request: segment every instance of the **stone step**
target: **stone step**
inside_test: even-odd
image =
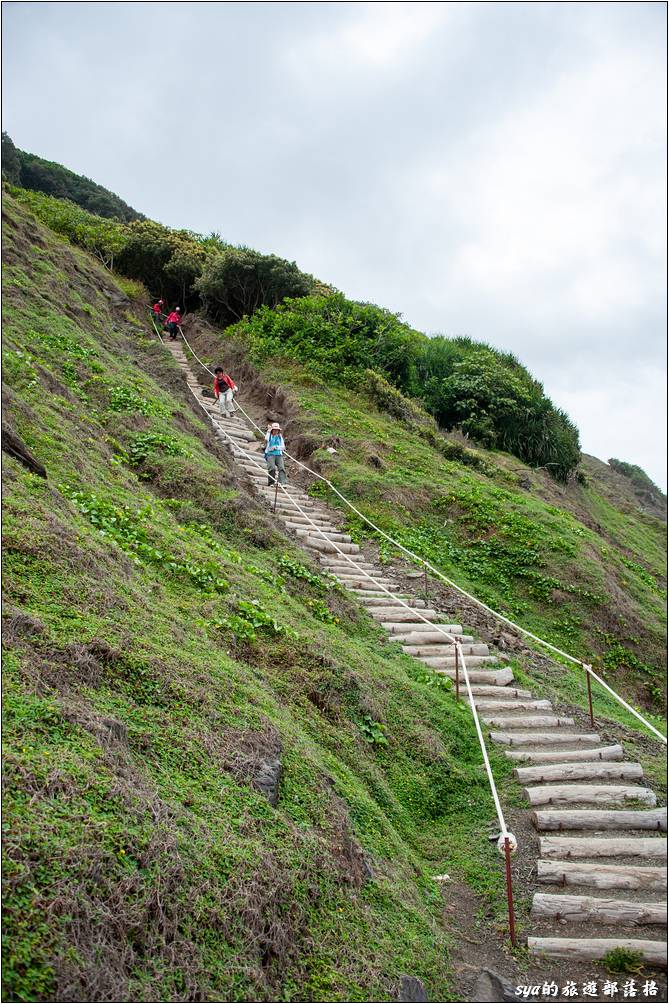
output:
[[[360,550],[359,545],[352,543],[337,543],[312,536],[306,536],[301,539],[304,541],[305,546],[313,550],[322,551],[329,553],[336,553],[338,552],[350,554],[356,554]]]
[[[374,610],[373,616],[383,622],[383,626],[392,619],[394,623],[411,622],[418,620],[416,616],[418,610],[406,609],[399,606],[390,606],[379,608]],[[444,615],[431,608],[425,608],[420,611],[421,615],[431,622],[436,623]]]
[[[418,645],[409,645],[403,644],[402,649],[406,654],[418,657],[426,656],[427,657],[454,656],[455,650],[455,642],[449,644],[445,636],[442,636],[442,644]],[[485,643],[462,644],[459,637],[457,639],[465,658],[469,655],[486,656],[490,655],[488,647]]]
[[[650,789],[635,785],[607,785],[565,784],[563,785],[544,785],[522,789],[532,806],[550,805],[554,806],[584,804],[607,805],[624,805],[634,802],[648,806],[656,806],[656,794]]]
[[[501,688],[505,686],[513,681],[513,674],[511,669],[507,668],[496,670],[481,670],[474,668],[469,673],[470,683],[495,685]],[[454,669],[436,669],[433,671],[454,681],[456,675]],[[466,693],[464,681],[460,672],[460,680],[461,692]]]
[[[285,522],[286,527],[294,531],[297,537],[311,536],[315,534],[318,529],[318,535],[323,536],[327,539],[332,541],[350,543],[352,538],[347,534],[340,533],[334,529],[326,529],[322,526],[315,526],[308,529],[301,525],[290,522]]]
[[[586,779],[609,780],[637,780],[643,778],[643,769],[639,763],[627,762],[605,762],[599,761],[594,763],[582,762],[566,762],[514,768],[513,775],[521,784]]]
[[[535,751],[531,750],[515,751],[505,751],[505,757],[515,761],[533,761],[537,763],[555,763],[589,761],[617,761],[623,759],[623,750],[621,746],[616,744],[611,746],[570,750],[555,749],[550,751]]]
[[[506,687],[500,692],[499,688],[495,686],[479,685],[472,685],[471,689],[474,696],[483,696],[490,695],[500,699],[504,698],[513,699],[531,698],[531,692],[526,690],[515,687]]]
[[[402,621],[392,621],[388,620],[381,625],[389,633],[394,635],[398,634],[405,635],[411,639],[416,632],[430,632],[435,633],[435,629],[433,625],[425,623],[421,621],[408,622]],[[439,625],[451,635],[462,635],[462,626],[450,623]]]
[[[426,656],[417,657],[423,664],[435,669],[442,668],[455,668],[455,655],[451,656],[432,657]],[[497,659],[493,656],[473,656],[466,656],[467,671],[471,677],[470,669],[474,667],[497,665]],[[460,661],[459,671],[460,677],[464,687],[465,674]]]
[[[343,573],[333,573],[337,580],[348,589],[354,587],[358,590],[372,592],[378,595],[381,591],[378,586],[383,586],[383,589],[394,595],[389,597],[385,592],[386,598],[386,608],[387,604],[391,602],[395,595],[399,595],[401,591],[401,586],[388,580],[384,580],[374,577],[368,577],[364,575],[346,575]],[[402,605],[398,604],[398,609],[403,609]]]
[[[520,728],[557,728],[574,726],[575,722],[573,718],[566,717],[517,714],[517,716],[481,716],[481,721],[488,726],[504,730]]]
[[[445,656],[447,657],[454,656],[455,650],[455,643],[451,644],[419,646],[409,645],[402,645],[402,649],[406,654],[420,658],[426,657],[428,658]],[[461,649],[469,665],[469,656],[489,656],[488,646],[483,643],[471,643],[469,644],[461,644]]]
[[[318,515],[302,515],[296,508],[294,512],[286,512],[277,508],[277,515],[288,525],[292,527],[303,529],[316,525],[323,529],[333,532],[340,532],[334,523],[326,517]]]
[[[660,832],[667,832],[667,808],[663,807],[646,810],[547,810],[538,811],[532,814],[532,822],[538,831],[616,830],[650,830]]]
[[[667,890],[667,869],[659,866],[618,865],[562,860],[549,860],[539,859],[537,863],[537,881],[543,884],[572,885],[591,887],[602,889],[642,889],[663,892]]]
[[[363,590],[348,590],[355,595],[356,599],[366,607],[370,607],[383,605],[387,605],[388,599],[387,594],[376,593],[372,592],[367,593]],[[417,600],[404,594],[396,593],[394,595],[415,607],[420,608],[425,601]]]
[[[510,710],[514,711],[525,710],[545,710],[549,711],[553,708],[549,700],[511,700],[477,699],[476,704],[477,710],[486,712],[502,710]]]
[[[599,746],[601,741],[599,735],[594,733],[575,733],[569,734],[557,732],[549,733],[512,733],[490,732],[490,740],[507,745],[529,745],[534,746],[558,745]]]
[[[284,499],[288,496],[299,502],[308,500],[302,489],[294,485],[288,483],[279,487],[278,500]],[[266,476],[264,475],[264,480],[260,487],[260,494],[264,496],[269,500],[273,502],[274,498],[274,485],[270,486],[266,484]],[[251,480],[263,480],[259,477]]]
[[[658,837],[626,837],[610,838],[588,837],[540,837],[540,856],[545,859],[552,859],[638,857],[647,859],[667,860],[667,839]]]
[[[381,577],[378,570],[364,562],[357,560],[361,555],[353,555],[351,561],[342,562],[336,566],[320,563],[320,567],[322,571],[335,576],[339,574],[343,574],[355,578],[361,578],[367,581],[379,579]],[[380,587],[377,591],[381,593]]]
[[[414,625],[402,625],[411,627],[411,632],[403,633],[393,633],[393,640],[403,645],[424,646],[451,644],[445,637],[443,631],[436,631],[432,625],[423,624],[424,631],[414,630]],[[464,645],[477,643],[473,636],[461,634],[460,625],[444,625],[450,629],[447,633],[455,638],[457,642]],[[460,630],[453,630],[453,628],[460,628]]]
[[[659,903],[632,902],[625,900],[593,897],[538,893],[534,895],[531,913],[532,920],[555,920],[569,924],[590,923],[623,926],[667,925],[667,906]]]
[[[378,592],[386,595],[386,606],[393,602],[393,600],[386,591],[390,586],[395,586],[395,591],[401,588],[400,584],[394,581],[390,578],[385,578],[376,569],[362,568],[360,571],[352,565],[348,571],[338,568],[330,573],[341,581],[343,585],[354,586],[359,579],[367,585],[372,584]]]

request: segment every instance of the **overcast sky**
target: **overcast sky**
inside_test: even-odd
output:
[[[603,459],[613,456],[639,464],[666,489],[665,98],[665,5],[661,3],[167,3],[13,3],[3,3],[3,126],[19,147],[57,161],[101,183],[151,218],[280,254],[348,294],[401,312],[409,323],[429,333],[466,334],[515,353],[580,427],[583,449]]]

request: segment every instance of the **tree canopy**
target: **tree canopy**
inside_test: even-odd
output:
[[[49,161],[16,148],[8,134],[2,132],[2,145],[3,172],[9,181],[30,190],[40,192],[62,199],[67,199],[94,215],[126,222],[145,218],[117,195],[87,178],[71,171],[60,164]]]

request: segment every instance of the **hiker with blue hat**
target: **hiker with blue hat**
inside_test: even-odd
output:
[[[278,470],[278,477],[280,485],[285,485],[287,481],[283,456],[285,449],[285,444],[279,423],[275,422],[271,424],[266,437],[266,442],[264,451],[268,473],[268,485],[271,486],[275,484],[276,480],[276,473]]]

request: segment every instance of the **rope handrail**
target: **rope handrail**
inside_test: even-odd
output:
[[[493,799],[502,837],[508,837],[508,831],[491,768],[470,683],[468,670],[461,644],[454,635],[447,631],[443,626],[429,620],[418,608],[414,608],[402,598],[397,596],[383,584],[378,582],[366,569],[362,568],[328,536],[290,494],[283,484],[278,485],[295,508],[313,529],[335,549],[336,553],[352,566],[359,575],[370,580],[378,590],[415,614],[418,619],[434,628],[453,644],[457,650],[457,656],[462,666],[465,683]],[[258,471],[265,475],[266,470],[249,451],[242,451],[247,460],[254,464]],[[233,447],[237,445],[220,423],[213,422]],[[191,389],[195,399],[208,418],[213,421],[206,408]]]
[[[346,498],[330,480],[301,462],[286,451],[286,456],[301,468],[325,484],[357,515],[377,533],[459,593],[493,616],[532,640],[572,663],[581,667],[608,691],[611,695],[664,743],[667,744],[667,737],[661,733],[638,711],[630,705],[595,673],[589,665],[542,638],[508,618],[473,595],[448,577],[428,561],[400,543],[379,527]],[[197,355],[179,325],[179,330],[184,341],[193,356],[207,372],[214,376],[213,372]],[[250,424],[262,434],[262,430],[237,401],[237,406]]]

